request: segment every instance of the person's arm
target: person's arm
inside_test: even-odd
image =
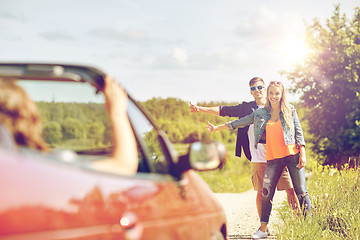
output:
[[[113,140],[113,149],[112,156],[108,159],[101,160],[95,163],[96,167],[105,171],[128,175],[136,174],[138,167],[138,162],[137,147],[135,137],[133,133],[131,125],[127,115],[127,107],[128,97],[124,90],[110,77],[106,75],[105,79],[104,94],[106,102],[105,103],[111,125]]]
[[[298,116],[295,108],[293,108],[293,117],[295,132],[295,140],[297,145],[300,146],[300,153],[299,162],[297,166],[300,170],[302,168],[306,165],[306,161],[305,142],[303,132]]]
[[[229,128],[226,124],[218,125],[216,126],[212,124],[209,122],[208,121],[208,126],[206,127],[207,129],[210,133],[220,130],[229,130]]]
[[[205,107],[196,105],[189,102],[190,110],[193,113],[201,112],[217,116],[219,116],[220,112],[220,108],[219,106],[209,107]]]
[[[298,146],[305,146],[305,142],[303,132],[298,116],[295,108],[292,109],[293,121],[295,133],[295,141]]]
[[[254,120],[254,113],[251,113],[251,114],[239,119],[232,121],[230,121],[224,124],[218,125],[214,125],[209,122],[208,123],[207,129],[210,133],[213,132],[220,130],[233,130],[238,128],[241,127],[249,126],[249,125],[253,124]]]
[[[306,156],[305,147],[303,144],[300,148],[300,153],[299,162],[297,166],[300,169],[304,167],[305,167],[307,161],[306,160]]]

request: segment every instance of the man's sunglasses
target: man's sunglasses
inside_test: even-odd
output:
[[[265,87],[263,86],[252,86],[254,87],[250,87],[251,91],[255,91],[256,89],[261,90]]]

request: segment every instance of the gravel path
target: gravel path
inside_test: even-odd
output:
[[[228,235],[228,239],[249,239],[249,236],[255,232],[259,227],[260,221],[257,213],[255,201],[256,197],[256,191],[252,190],[242,193],[238,194],[226,193],[216,193],[215,195],[222,205],[226,214],[227,219]],[[273,229],[273,225],[278,221],[277,210],[280,205],[286,204],[286,191],[276,191],[273,201],[274,202],[269,224],[269,230]],[[270,236],[269,239],[275,239],[275,236]]]

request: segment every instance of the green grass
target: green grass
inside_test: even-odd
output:
[[[312,205],[312,214],[310,218],[296,218],[289,210],[287,206],[282,207],[280,214],[282,222],[277,229],[277,233],[278,239],[325,239],[329,240],[336,239],[360,239],[360,206],[359,202],[360,196],[360,169],[350,169],[346,167],[340,171],[333,168],[325,167],[313,163],[311,169],[311,175],[307,181],[307,185]]]
[[[251,168],[250,161],[243,157],[239,158],[234,156],[234,147],[227,147],[228,151],[227,155],[228,155],[226,164],[222,169],[213,171],[205,172],[200,172],[201,177],[206,181],[214,192],[219,193],[238,193],[246,191],[252,188],[251,177]]]

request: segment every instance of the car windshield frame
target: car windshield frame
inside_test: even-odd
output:
[[[96,93],[99,93],[103,89],[105,73],[96,68],[85,66],[77,65],[42,63],[0,63],[0,79],[7,80],[36,81],[63,82],[76,82],[87,83],[95,88]],[[160,131],[149,114],[147,114],[141,106],[129,94],[128,97],[130,103],[143,115],[152,127],[160,143],[161,151],[165,152],[164,157],[168,164],[172,164],[174,161],[174,156],[169,151],[162,141]],[[134,128],[132,120],[131,125],[139,146],[141,152],[145,169],[152,173],[160,173],[153,164],[152,159],[149,159],[150,154],[147,145],[139,135],[138,131]],[[94,155],[111,154],[111,147],[104,148],[95,148],[76,152],[79,154],[89,154]],[[161,173],[171,173],[167,170]],[[130,119],[130,115],[128,111],[128,115]]]

